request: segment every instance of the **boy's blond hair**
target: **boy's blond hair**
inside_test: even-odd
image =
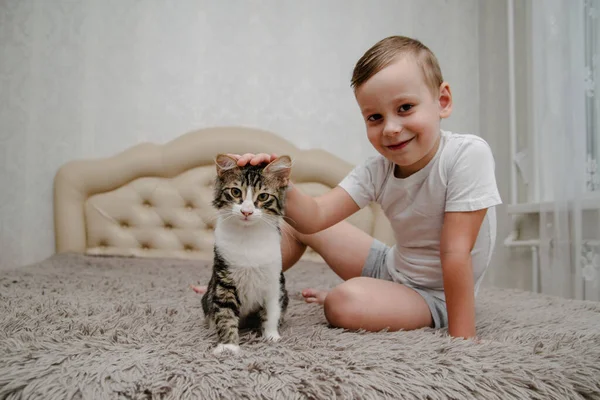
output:
[[[431,90],[434,95],[438,94],[439,88],[443,81],[442,73],[437,58],[429,48],[419,41],[415,39],[403,36],[392,36],[381,40],[371,47],[357,62],[352,75],[351,85],[354,90],[358,88],[379,71],[387,66],[398,57],[404,55],[412,56],[423,71],[426,84]]]

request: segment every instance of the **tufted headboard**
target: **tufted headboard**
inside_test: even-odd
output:
[[[211,205],[215,173],[214,158],[219,153],[264,152],[289,155],[293,158],[292,180],[302,190],[311,195],[318,195],[335,186],[351,169],[352,165],[323,150],[300,150],[287,141],[269,132],[245,127],[216,127],[187,133],[163,145],[145,143],[137,145],[109,158],[72,161],[61,167],[54,180],[54,214],[56,251],[105,255],[205,259],[212,259],[213,236],[212,232],[216,214]],[[389,224],[378,205],[373,204],[350,217],[348,221],[386,243],[391,243],[393,238]],[[304,258],[319,259],[315,253],[308,251]]]

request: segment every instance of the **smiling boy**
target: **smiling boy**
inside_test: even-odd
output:
[[[284,235],[282,246],[284,270],[295,264],[308,246],[314,249],[344,281],[329,292],[315,289],[303,290],[305,301],[323,304],[326,318],[333,326],[371,331],[447,327],[451,336],[467,338],[475,336],[475,297],[491,258],[496,238],[496,219],[494,206],[501,203],[494,174],[494,159],[488,144],[480,137],[440,130],[441,119],[449,117],[452,110],[452,97],[449,84],[443,80],[438,61],[432,52],[419,41],[404,36],[394,36],[379,41],[360,58],[353,71],[352,86],[366,126],[367,137],[378,153],[353,169],[339,185],[324,195],[314,198],[303,193],[291,184],[287,197],[286,213],[292,223],[291,235]],[[395,246],[389,247],[343,220],[371,202],[379,203],[390,222],[395,236]],[[238,165],[268,163],[275,155],[259,154],[238,156]]]

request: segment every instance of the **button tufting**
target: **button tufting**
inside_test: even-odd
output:
[[[100,246],[98,247],[108,247],[108,242],[105,240],[101,240],[98,245]]]
[[[190,210],[194,209],[194,206],[192,202],[187,202],[185,206],[186,209]]]
[[[128,228],[130,226],[128,222],[126,221],[121,221],[120,224],[120,226],[124,228]]]
[[[166,229],[170,230],[174,228],[174,227],[171,223],[167,222],[165,222],[164,227]]]
[[[147,207],[152,207],[152,203],[148,200],[144,200],[143,203],[144,206]]]
[[[141,248],[144,250],[148,250],[150,249],[150,245],[147,243],[142,243]]]
[[[184,250],[189,252],[194,250],[196,248],[192,245],[185,245],[184,248]]]

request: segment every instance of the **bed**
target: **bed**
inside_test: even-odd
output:
[[[294,161],[292,179],[305,191],[315,196],[336,185],[353,166],[323,150],[301,150],[271,132],[242,127],[221,127],[189,132],[166,144],[141,144],[109,158],[71,161],[59,169],[54,181],[55,254],[40,262],[0,272],[0,399],[334,399],[600,399],[600,304],[505,289],[483,287],[477,300],[477,330],[482,339],[480,343],[451,338],[442,330],[423,329],[409,332],[352,332],[329,327],[319,306],[304,303],[298,293],[304,287],[330,288],[341,282],[314,252],[309,252],[286,274],[291,300],[280,343],[267,343],[251,329],[241,334],[242,351],[238,357],[212,355],[216,337],[204,325],[199,296],[190,289],[190,284],[206,284],[210,274],[215,213],[210,206],[215,154],[222,152],[242,153],[264,151],[290,155]],[[350,218],[350,222],[388,244],[392,239],[390,228],[380,209],[373,204]]]

